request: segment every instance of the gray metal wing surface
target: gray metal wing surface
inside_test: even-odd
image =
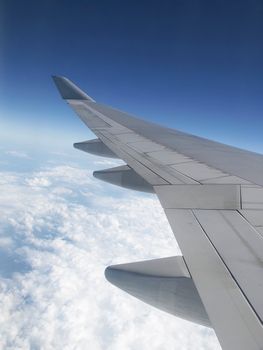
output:
[[[154,286],[165,285],[164,289],[174,300],[167,301],[166,297],[158,295],[160,307],[164,310],[196,322],[213,327],[223,349],[263,349],[263,211],[263,156],[175,130],[166,128],[144,121],[112,108],[97,103],[65,77],[53,77],[62,98],[66,100],[82,120],[92,131],[98,139],[76,144],[77,148],[91,153],[121,158],[128,165],[95,173],[96,177],[124,187],[156,193],[164,210],[183,255],[183,259],[173,258],[142,264],[115,266],[107,271],[106,276],[114,280],[118,270],[118,280],[125,285],[125,289],[130,293],[153,305],[157,297],[152,291]],[[143,294],[134,287],[136,282],[145,280],[145,276],[149,277]],[[171,279],[176,282],[176,289],[183,291],[176,294],[170,285]],[[166,271],[172,266],[176,266],[173,273],[167,275]]]

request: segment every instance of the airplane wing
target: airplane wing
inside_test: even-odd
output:
[[[175,130],[162,127],[136,118],[118,110],[97,103],[69,80],[63,77],[54,76],[54,81],[61,95],[97,137],[98,139],[76,143],[74,147],[94,154],[122,159],[127,165],[101,171],[93,172],[95,177],[126,188],[155,193],[160,201],[184,257],[173,257],[112,266],[106,269],[106,276],[111,282],[142,300],[163,310],[195,322],[214,328],[223,349],[253,350],[263,349],[263,191],[263,156]]]

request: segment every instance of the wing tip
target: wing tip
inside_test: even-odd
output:
[[[64,76],[52,75],[52,78],[62,98],[68,100],[72,99],[81,100],[87,100],[91,102],[95,102],[95,100],[90,97],[70,80]]]

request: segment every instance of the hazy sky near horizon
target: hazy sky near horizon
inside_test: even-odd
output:
[[[262,151],[261,134],[263,123],[262,113],[263,73],[263,0],[222,0],[128,1],[112,0],[42,1],[5,1],[1,1],[1,59],[0,63],[1,83],[1,118],[6,128],[21,136],[23,128],[48,131],[41,138],[51,131],[50,142],[64,134],[84,135],[82,125],[74,119],[73,114],[60,99],[50,78],[51,74],[64,75],[73,80],[97,100],[151,120],[200,135],[254,150]]]

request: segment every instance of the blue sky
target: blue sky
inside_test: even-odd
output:
[[[1,1],[1,98],[2,140],[12,139],[33,145],[40,143],[69,143],[90,137],[89,133],[81,123],[75,119],[73,113],[61,100],[50,78],[51,74],[62,74],[72,79],[97,100],[159,123],[246,148],[262,152],[263,68],[263,2],[258,0],[247,1],[203,0],[151,1],[83,1],[41,1]]]

